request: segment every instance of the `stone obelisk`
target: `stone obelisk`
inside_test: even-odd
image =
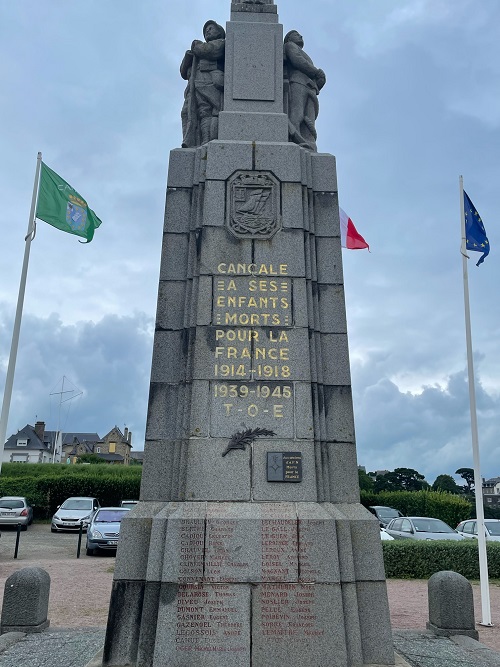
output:
[[[360,505],[344,297],[335,158],[316,151],[315,119],[325,74],[313,64],[297,31],[284,36],[273,2],[249,1],[232,5],[226,31],[211,20],[204,25],[205,42],[195,39],[180,68],[187,85],[183,112],[183,148],[172,150],[170,157],[141,500],[123,523],[114,576],[103,664],[107,667],[352,667],[395,663],[378,522]]]

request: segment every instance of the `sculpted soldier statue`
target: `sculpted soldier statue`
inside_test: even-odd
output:
[[[289,135],[290,140],[312,150],[316,151],[316,141],[317,135],[315,127],[315,123],[319,110],[318,95],[326,80],[325,73],[320,69],[315,67],[312,60],[303,50],[304,43],[302,37],[295,29],[285,35],[284,44],[284,55],[285,75],[289,81],[288,96]]]
[[[191,49],[186,52],[180,67],[180,71],[182,78],[188,81],[183,108],[181,112],[183,135],[182,147],[196,147],[218,137],[218,116],[223,104],[224,72],[225,30],[213,20],[208,20],[203,27],[204,42],[197,40],[192,41]]]

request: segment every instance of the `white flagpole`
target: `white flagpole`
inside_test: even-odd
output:
[[[0,422],[0,473],[3,457],[4,447],[6,436],[13,384],[19,339],[28,267],[31,242],[34,236],[35,230],[35,208],[38,191],[39,179],[42,157],[41,152],[38,152],[36,169],[33,192],[27,233],[25,240],[25,249],[15,318],[12,339],[4,392]]]
[[[479,563],[482,618],[481,625],[492,626],[491,617],[488,571],[482,485],[480,466],[475,388],[471,335],[470,312],[467,265],[465,219],[464,202],[463,177],[459,177],[461,217],[461,226],[462,240],[461,249],[463,268],[464,290],[465,320],[467,353],[470,408],[474,472],[475,496],[478,538]]]

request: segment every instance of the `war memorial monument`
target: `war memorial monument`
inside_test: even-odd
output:
[[[124,520],[113,583],[103,662],[104,667],[351,667],[395,664],[378,522],[360,505],[345,311],[335,156],[317,152],[315,120],[318,114],[318,96],[327,79],[308,54],[297,30],[284,35],[273,0],[249,0],[232,4],[225,29],[210,19],[180,61],[186,87],[182,112],[182,147],[171,150],[140,504]]]

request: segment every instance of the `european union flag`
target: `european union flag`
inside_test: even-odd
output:
[[[482,220],[466,192],[464,191],[465,232],[466,238],[466,249],[483,253],[475,266],[479,266],[489,254],[490,246]]]

